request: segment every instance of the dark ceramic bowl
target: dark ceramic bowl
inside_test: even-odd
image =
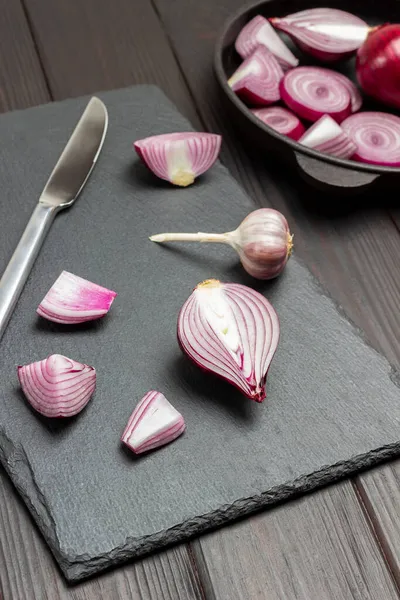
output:
[[[350,5],[343,0],[314,1],[308,0],[268,0],[245,7],[229,19],[218,39],[215,52],[214,63],[216,75],[224,93],[234,121],[248,140],[256,144],[264,150],[278,155],[300,172],[303,177],[315,185],[337,193],[359,192],[371,187],[393,187],[400,184],[400,168],[380,167],[332,157],[308,148],[278,133],[255,117],[246,106],[228,86],[227,81],[241,62],[241,57],[235,52],[234,43],[241,29],[256,15],[262,15],[266,17],[282,16],[305,9],[320,6],[327,6],[349,11],[365,20],[368,24],[373,25],[389,22],[400,22],[400,2],[396,0],[353,0]],[[316,63],[314,59],[301,53],[287,36],[283,36],[288,46],[300,60],[300,64],[318,64],[340,71],[355,82],[355,58],[332,65]],[[362,110],[378,110],[400,115],[395,110],[388,108],[365,97]]]

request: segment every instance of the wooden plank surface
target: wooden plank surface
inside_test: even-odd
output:
[[[41,64],[35,48],[35,44],[20,0],[0,0],[0,112],[15,109],[22,109],[32,105],[43,103],[49,101],[50,97]]]
[[[202,600],[202,593],[186,546],[179,546],[122,568],[117,569],[73,587],[68,586],[58,569],[45,543],[31,519],[25,507],[6,477],[0,479],[0,597],[4,600],[176,600]]]
[[[399,598],[397,588],[388,571],[370,527],[361,511],[350,482],[344,482],[312,496],[313,502],[306,497],[228,528],[202,537],[193,544],[194,554],[197,560],[208,600],[351,600],[387,600]]]
[[[57,99],[142,82],[156,82],[197,127],[201,127],[198,111],[207,128],[223,131],[225,140],[224,160],[259,205],[273,204],[288,214],[295,231],[298,250],[359,324],[366,324],[370,340],[394,360],[399,356],[398,342],[391,333],[398,325],[397,311],[393,310],[398,292],[396,257],[400,248],[395,226],[384,213],[377,213],[377,225],[370,222],[366,214],[350,223],[339,220],[327,221],[306,210],[285,180],[282,168],[275,165],[267,173],[263,156],[242,149],[219,101],[212,74],[211,57],[215,37],[221,21],[234,10],[238,0],[213,5],[186,0],[158,1],[157,6],[183,69],[183,77],[158,18],[149,2],[81,0],[26,0],[26,6],[52,94]],[[333,593],[335,586],[341,591],[350,589],[365,596],[321,596],[317,598],[372,598],[379,584],[388,595],[375,597],[395,598],[395,590],[350,485],[346,482],[340,492],[334,487],[304,498],[295,518],[291,504],[237,525],[245,542],[233,545],[238,559],[230,562],[230,570],[222,572],[211,560],[220,544],[224,546],[238,534],[236,528],[226,528],[198,543],[195,555],[200,560],[202,576],[207,583],[206,598],[227,598],[218,579],[230,578],[233,591],[246,590],[240,598],[269,598],[258,594],[266,584],[258,564],[243,559],[243,553],[262,552],[274,531],[275,551],[282,559],[273,565],[275,588],[270,598],[280,598],[279,578],[293,549],[292,569],[297,570],[295,554],[307,554],[301,564],[303,582],[300,591],[295,587],[298,579],[295,575],[285,598],[290,600],[305,589],[312,593],[315,575],[311,562],[311,548],[321,553],[316,525],[324,531],[327,544],[338,544],[328,563],[325,558],[316,564],[330,566],[330,583],[318,576],[315,589]],[[0,578],[4,600],[10,598],[85,598],[200,598],[202,591],[196,579],[187,550],[183,547],[111,573],[75,588],[67,588],[29,518],[6,481],[1,490],[0,530],[7,531],[0,538],[0,558],[13,555],[12,562],[8,561],[7,578],[0,565]],[[8,107],[40,102],[47,83],[34,71],[41,63],[30,46],[31,57],[25,63],[37,66],[20,78],[26,89],[22,93],[8,92]],[[299,539],[288,546],[286,522],[295,524],[306,515],[310,528],[297,530]],[[29,30],[17,2],[13,12],[10,32]],[[371,287],[371,277],[365,278],[366,255],[371,247],[373,268],[378,268],[379,281]],[[24,74],[25,64],[15,51],[19,72]],[[382,328],[384,313],[394,318]],[[13,88],[12,69],[9,69],[8,87]],[[341,582],[344,572],[349,573],[345,588]],[[351,575],[354,565],[357,581],[354,587]],[[191,94],[195,97],[198,113],[193,105]],[[241,588],[241,580],[247,581],[247,588]],[[206,540],[219,538],[217,545]],[[228,553],[220,550],[228,563]],[[189,82],[190,93],[185,85],[185,78]],[[386,265],[381,275],[382,260]]]
[[[382,547],[399,588],[400,588],[400,461],[394,461],[384,466],[370,471],[355,479],[357,488],[381,541]]]

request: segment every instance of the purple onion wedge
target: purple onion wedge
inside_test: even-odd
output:
[[[355,154],[357,147],[347,134],[337,122],[327,115],[325,115],[311,126],[298,141],[305,146],[324,153],[334,156],[338,158],[347,159]]]
[[[280,94],[279,85],[283,76],[283,72],[276,58],[266,48],[260,47],[249,57],[242,63],[228,81],[228,84],[235,93],[246,103],[253,106],[266,106],[280,100]]]
[[[184,432],[185,428],[185,423],[182,416],[168,401],[162,393],[152,390],[147,393],[138,404],[133,412],[121,437],[121,441],[134,452],[138,454],[160,447],[174,440]]]
[[[204,370],[212,372],[238,388],[245,396],[257,402],[262,402],[266,396],[265,386],[268,370],[279,341],[279,322],[275,310],[265,297],[251,288],[235,283],[223,283],[213,278],[199,284],[182,307],[178,319],[178,340],[182,349],[194,363]]]

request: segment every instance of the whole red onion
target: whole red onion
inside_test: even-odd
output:
[[[393,24],[375,28],[371,31],[363,45],[358,49],[356,67],[358,81],[365,93],[378,100],[388,105],[400,108],[400,24]]]

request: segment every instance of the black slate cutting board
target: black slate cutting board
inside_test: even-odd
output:
[[[109,132],[97,166],[76,206],[57,217],[0,346],[0,458],[48,542],[67,579],[73,581],[125,560],[176,542],[303,491],[311,489],[400,452],[400,392],[396,377],[383,357],[368,345],[295,257],[291,259],[283,276],[270,283],[255,282],[243,274],[233,250],[219,245],[173,245],[161,247],[148,241],[148,235],[166,230],[221,231],[235,228],[252,207],[238,186],[219,163],[189,189],[176,189],[154,178],[137,160],[132,150],[133,139],[190,127],[156,87],[140,87],[100,94],[109,108]],[[176,340],[176,320],[179,309],[198,282],[211,276],[254,285],[274,303],[281,321],[281,341],[269,373],[266,402],[260,405],[243,398],[234,388],[200,371],[181,355]],[[88,99],[76,99],[0,116],[0,271],[5,268],[47,178]],[[25,402],[17,383],[16,366],[40,359],[56,352],[95,366],[98,374],[97,392],[85,410],[73,420],[52,422],[34,414]],[[40,320],[34,312],[39,302],[63,268],[115,290],[119,293],[107,318],[85,326],[63,327]],[[185,417],[188,431],[173,444],[137,459],[120,446],[119,437],[134,406],[149,389],[160,389]]]

